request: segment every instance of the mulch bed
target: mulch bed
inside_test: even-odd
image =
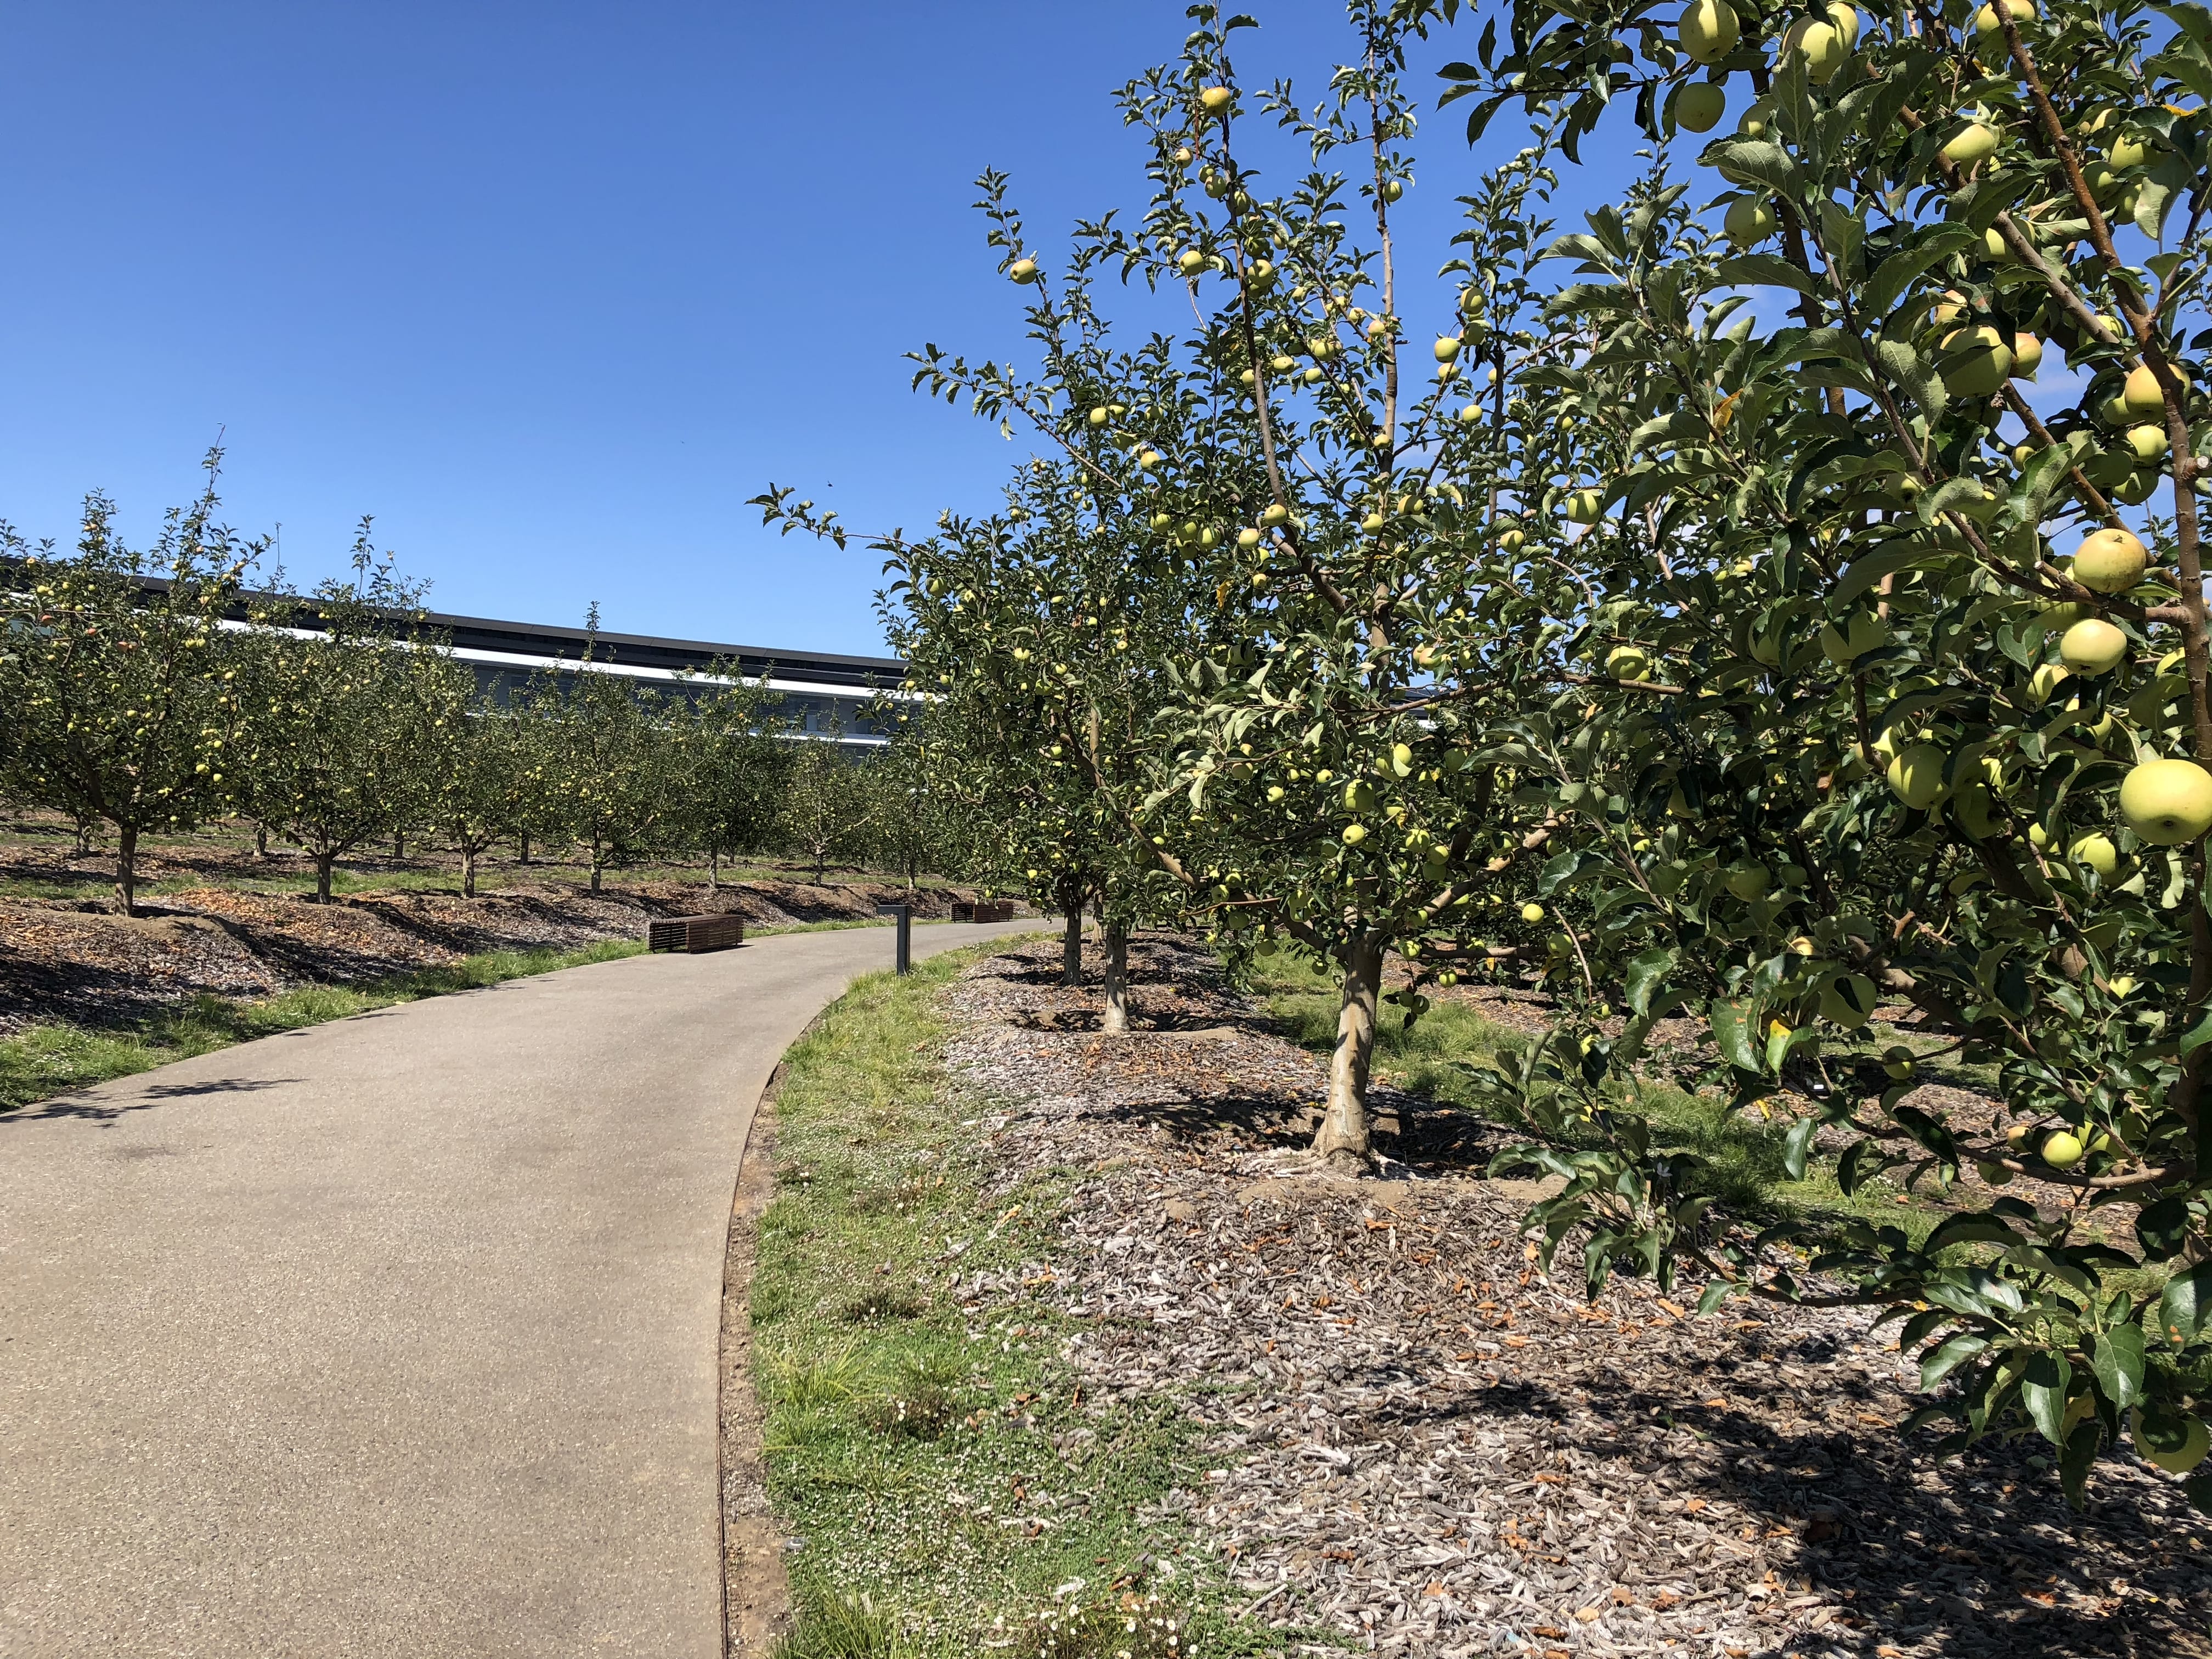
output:
[[[155,844],[142,858],[142,916],[126,920],[108,914],[111,854],[74,855],[58,843],[0,843],[0,883],[11,878],[80,891],[78,899],[0,895],[0,1036],[54,1019],[102,1028],[136,1025],[201,994],[253,1000],[311,985],[363,984],[496,950],[567,951],[611,939],[641,938],[654,916],[734,911],[755,927],[874,918],[878,904],[909,901],[903,886],[885,881],[749,880],[710,890],[705,882],[624,881],[617,872],[599,894],[547,868],[544,878],[517,883],[511,877],[471,900],[460,896],[457,871],[450,889],[401,886],[341,896],[327,906],[290,894],[269,895],[222,884],[312,874],[312,866],[295,854],[262,859],[208,843]],[[350,873],[375,878],[380,869],[436,878],[446,861],[434,858],[393,863],[373,859],[349,862]],[[963,892],[924,888],[911,898],[916,916],[945,918]],[[179,879],[204,884],[149,890]]]
[[[1620,1280],[1593,1307],[1571,1249],[1546,1279],[1516,1231],[1534,1185],[1479,1178],[1502,1136],[1486,1123],[1381,1090],[1382,1179],[1351,1182],[1323,1172],[1304,1151],[1324,1082],[1319,1063],[1218,984],[1210,957],[1175,940],[1146,937],[1134,949],[1140,1022],[1163,1028],[1113,1039],[1097,1034],[1096,994],[1056,985],[1057,946],[1033,944],[985,961],[952,989],[951,1077],[987,1108],[988,1170],[1001,1191],[1043,1170],[1082,1170],[1053,1259],[963,1285],[973,1321],[1004,1321],[1041,1297],[1075,1322],[1065,1354],[1088,1399],[1164,1401],[1205,1427],[1219,1466],[1166,1506],[1204,1539],[1249,1619],[1301,1652],[1322,1632],[1359,1650],[1411,1655],[2202,1655],[2212,1652],[2212,1525],[2189,1510],[2175,1480],[2129,1460],[2100,1466],[2086,1516],[2070,1516],[2035,1443],[1984,1447],[1942,1464],[1892,1427],[1915,1407],[1911,1370],[1865,1311],[1729,1307],[1711,1318]]]

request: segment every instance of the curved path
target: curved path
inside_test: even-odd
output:
[[[782,1050],[855,974],[889,964],[888,929],[781,935],[718,955],[630,957],[396,1007],[230,1048],[0,1118],[0,1655],[256,1656],[634,1656],[720,1659],[717,1352],[721,1273],[734,1181],[756,1103]],[[917,927],[917,957],[1036,925]]]

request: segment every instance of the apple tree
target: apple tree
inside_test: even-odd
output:
[[[1451,76],[1476,132],[1508,104],[1554,124],[1567,144],[1632,118],[1658,147],[1628,197],[1559,240],[1547,326],[1580,348],[1541,376],[1546,414],[1571,453],[1521,458],[1513,497],[1530,509],[1528,547],[1571,568],[1583,595],[1551,647],[1553,689],[1493,730],[1494,753],[1553,824],[1544,895],[1574,906],[1577,975],[1555,1039],[1491,1087],[1552,1133],[1520,1154],[1570,1179],[1536,1217],[1550,1245],[1577,1237],[1594,1288],[1610,1272],[1703,1278],[1706,1308],[1734,1295],[1872,1304],[1893,1321],[1957,1446],[1995,1432],[2048,1439],[2075,1501],[2099,1455],[2125,1439],[2212,1504],[2212,1196],[2200,1121],[2212,1036],[2212,936],[2202,840],[2212,823],[2212,755],[2199,509],[2212,408],[2205,398],[2206,97],[2212,93],[2212,15],[2199,6],[2013,0],[1875,11],[1704,0],[1568,9],[1513,0]],[[1752,1235],[1710,1213],[1692,1160],[1633,1110],[1648,1032],[1662,1016],[1692,1019],[1711,1039],[1691,1076],[1747,1108],[1788,1079],[1815,1103],[1788,1136],[1791,1169],[1831,1152],[1847,1190],[1876,1178],[1942,1188],[1952,1212],[1928,1235],[1866,1222]],[[1921,1089],[1933,1054],[1992,1068],[1991,1104]],[[1935,1040],[1864,1058],[1879,1016]],[[2078,396],[2035,393],[2062,352]]]
[[[135,915],[138,843],[148,830],[177,830],[231,810],[240,783],[240,702],[234,638],[222,624],[243,572],[264,549],[216,522],[217,453],[207,458],[208,488],[191,507],[172,511],[151,550],[130,550],[114,532],[112,503],[97,495],[88,497],[76,554],[58,556],[51,542],[31,546],[11,528],[0,525],[0,549],[13,563],[1,601],[7,623],[0,682],[10,726],[7,750],[11,793],[70,814],[82,827],[104,819],[118,830],[113,900],[120,915]]]

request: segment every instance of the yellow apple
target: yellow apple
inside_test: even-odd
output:
[[[2164,394],[2154,374],[2148,364],[2140,364],[2128,373],[2120,398],[2130,413],[2139,416],[2160,412],[2164,407]]]
[[[2044,356],[2044,348],[2039,337],[2029,333],[2021,332],[2014,336],[2012,352],[2013,358],[2012,374],[2013,378],[2034,379]]]
[[[1997,329],[1985,325],[1952,331],[1941,341],[1943,356],[1937,365],[1947,391],[1965,397],[1988,397],[1998,392],[2013,370],[2013,354]]]
[[[2141,580],[2148,563],[2148,550],[2140,539],[2124,529],[2106,527],[2085,538],[2073,556],[2071,574],[2075,580],[2094,592],[2110,594],[2130,591]]]
[[[1368,832],[1363,824],[1354,823],[1346,826],[1341,833],[1341,840],[1346,846],[1356,846],[1365,839]]]
[[[2142,1439],[2139,1412],[2134,1425],[2137,1450],[2145,1461],[2169,1473],[2185,1475],[2193,1471],[2212,1451],[2212,1431],[2202,1419],[2191,1416],[2181,1446],[2164,1450],[2150,1448]]]
[[[1018,283],[1025,284],[1036,283],[1041,274],[1036,260],[1024,258],[1013,262],[1008,268],[1008,276]]]
[[[2074,623],[2060,638],[2060,656],[2066,666],[2075,673],[2092,678],[2106,673],[2126,660],[2130,646],[2125,633],[2112,623],[2094,617]]]
[[[1218,85],[1205,88],[1200,94],[1200,106],[1209,115],[1218,115],[1233,101],[1234,93],[1231,88]]]
[[[2092,831],[2077,837],[2069,849],[2069,856],[2076,862],[2095,872],[2102,880],[2109,880],[2117,869],[2118,858],[2118,849],[2109,838],[2101,833]]]
[[[1601,515],[1603,492],[1596,488],[1583,488],[1570,492],[1566,497],[1564,508],[1565,515],[1570,521],[1585,525],[1596,523]]]
[[[1729,240],[1740,246],[1753,245],[1764,240],[1774,233],[1777,222],[1774,214],[1764,201],[1747,196],[1732,203],[1724,214],[1723,230]]]
[[[2045,1164],[2053,1169],[2068,1170],[2079,1164],[2084,1155],[2085,1148],[2079,1136],[2070,1131],[2060,1130],[2045,1138],[2040,1146],[2040,1156]]]
[[[1725,112],[1726,100],[1724,89],[1707,81],[1685,85],[1677,94],[1674,103],[1674,115],[1677,125],[1686,131],[1701,133],[1710,131]]]
[[[1982,5],[1974,20],[1974,27],[1978,33],[1984,36],[2002,36],[2002,22],[1995,3]],[[2005,9],[2017,23],[2025,23],[2035,15],[2034,0],[2004,0]]]
[[[1696,63],[1709,65],[1720,62],[1735,50],[1741,37],[1741,26],[1734,9],[1723,0],[1688,0],[1678,19],[1678,40],[1684,53]]]
[[[1941,799],[1948,788],[1943,776],[1948,758],[1944,751],[1932,744],[1916,744],[1900,752],[1890,763],[1885,773],[1891,789],[1905,805],[1914,810],[1925,810]]]
[[[1840,31],[1831,23],[1801,19],[1785,31],[1780,46],[1783,57],[1796,56],[1803,61],[1807,80],[1814,84],[1825,84],[1832,80],[1845,62],[1851,49]]]
[[[2212,773],[2186,759],[2167,758],[2146,761],[2130,769],[2119,791],[2119,806],[2130,828],[2145,842],[2160,846],[2182,845],[2200,839],[2212,825]]]
[[[1617,680],[1644,680],[1649,678],[1650,665],[1648,654],[1640,647],[1630,644],[1613,648],[1605,659],[1605,667],[1607,673]]]
[[[1970,122],[1942,147],[1942,156],[1961,170],[1970,170],[1995,154],[1999,145],[1999,136],[1996,130],[1983,122]]]
[[[1531,925],[1540,923],[1545,918],[1544,906],[1530,901],[1522,907],[1521,916],[1523,921]]]
[[[2169,441],[2166,434],[2160,427],[2148,422],[2130,427],[2124,434],[2124,440],[2138,464],[2146,465],[2154,465],[2168,453]]]

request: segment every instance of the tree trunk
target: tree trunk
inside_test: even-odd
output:
[[[254,842],[255,858],[264,860],[269,857],[267,825],[257,822],[254,827]]]
[[[524,830],[519,834],[519,855],[518,863],[527,867],[532,862],[529,831]]]
[[[719,892],[719,847],[709,847],[709,893]]]
[[[592,892],[596,893],[602,891],[602,879],[604,866],[604,858],[600,842],[595,837],[592,843],[589,888]]]
[[[1128,1030],[1127,989],[1127,956],[1128,930],[1126,923],[1110,920],[1104,927],[1105,960],[1103,1030],[1109,1034],[1126,1033]]]
[[[393,858],[395,862],[403,862],[404,859],[404,830],[395,830],[393,836]]]
[[[826,880],[826,846],[818,845],[816,850],[816,867],[815,882],[817,885],[823,884]]]
[[[910,898],[915,893],[917,885],[916,878],[917,868],[916,860],[913,854],[908,854],[905,864],[906,884]]]
[[[1372,932],[1357,935],[1349,947],[1344,968],[1338,1037],[1330,1064],[1329,1085],[1322,1121],[1313,1142],[1313,1150],[1334,1170],[1350,1174],[1363,1173],[1371,1164],[1371,1152],[1366,1095],[1376,1035],[1380,981],[1386,941]]]
[[[1063,987],[1076,987],[1081,983],[1081,945],[1083,915],[1080,904],[1070,904],[1066,907],[1063,941]]]
[[[135,915],[136,854],[138,832],[135,826],[118,825],[118,843],[116,855],[114,891],[119,914],[127,918]]]
[[[75,821],[75,856],[88,855],[93,851],[92,831],[92,819],[80,816]]]
[[[477,852],[471,842],[462,844],[462,876],[464,897],[472,899],[476,896]]]
[[[335,853],[318,851],[314,855],[317,875],[317,902],[325,905],[332,902],[331,886]]]

